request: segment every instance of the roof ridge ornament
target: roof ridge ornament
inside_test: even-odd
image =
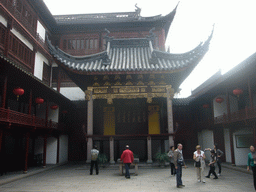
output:
[[[141,14],[141,7],[140,9],[137,5],[137,3],[135,4],[136,10],[135,8],[136,16],[140,18],[139,19],[141,18],[140,12]]]

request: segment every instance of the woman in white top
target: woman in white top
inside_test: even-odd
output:
[[[205,152],[201,151],[201,147],[202,146],[198,145],[196,146],[196,150],[193,155],[193,159],[195,160],[195,165],[197,176],[198,183],[199,182],[203,181],[201,182],[205,183],[204,177],[203,172],[204,174],[205,162],[205,158],[206,158],[204,153]],[[196,162],[200,162],[200,166],[199,164],[198,166],[199,163]]]

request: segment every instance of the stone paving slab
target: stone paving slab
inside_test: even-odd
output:
[[[123,176],[119,176],[119,171],[117,166],[104,168],[100,168],[100,172],[99,175],[89,175],[89,165],[68,164],[27,177],[0,186],[0,192],[7,192],[66,192],[122,192],[145,192],[180,191],[189,192],[187,191],[206,192],[213,191],[224,192],[228,191],[237,192],[245,191],[247,192],[254,191],[252,175],[223,167],[223,175],[217,180],[212,179],[214,178],[206,179],[206,183],[197,183],[195,169],[190,163],[188,169],[183,169],[183,182],[186,186],[181,189],[176,187],[176,178],[170,175],[170,168],[168,167],[163,168],[157,167],[139,167],[139,176],[134,176],[134,169],[131,169],[131,179],[127,179]],[[209,168],[206,168],[205,175],[208,173]]]

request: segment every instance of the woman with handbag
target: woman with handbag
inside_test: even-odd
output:
[[[194,163],[196,170],[198,183],[199,182],[203,181],[201,182],[205,183],[205,180],[203,179],[204,175],[203,176],[205,165],[205,158],[206,158],[204,153],[201,149],[201,147],[202,146],[198,145],[196,146],[196,150],[193,155],[193,159],[195,160],[195,165]]]

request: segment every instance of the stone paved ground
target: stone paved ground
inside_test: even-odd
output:
[[[162,168],[150,167],[139,167],[139,176],[134,176],[134,169],[131,169],[131,179],[127,179],[123,176],[119,176],[118,168],[115,165],[114,167],[100,168],[100,175],[89,175],[89,166],[76,164],[69,164],[61,166],[52,169],[2,185],[0,185],[0,192],[61,192],[59,191],[67,192],[112,192],[157,192],[167,191],[200,192],[218,191],[219,192],[240,192],[242,191],[247,192],[254,191],[252,177],[252,175],[227,168],[223,168],[223,174],[218,180],[210,179],[206,179],[206,183],[197,183],[194,167],[190,164],[188,168],[183,170],[183,182],[186,186],[182,189],[176,188],[176,181],[175,177],[170,176],[170,171],[169,167]],[[207,175],[208,167],[205,172]]]

